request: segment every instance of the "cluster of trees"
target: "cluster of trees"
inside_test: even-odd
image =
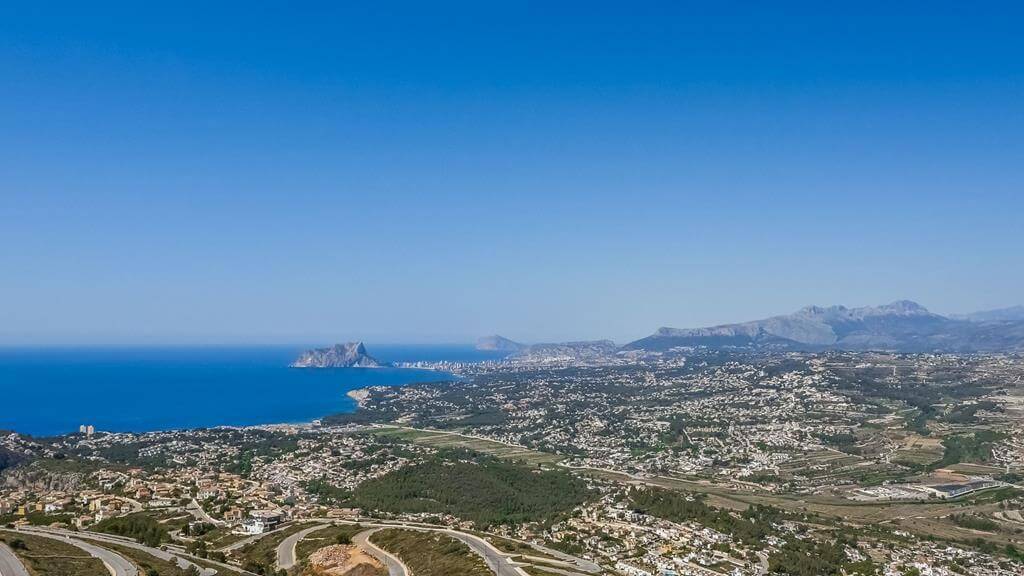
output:
[[[740,514],[707,506],[703,496],[649,487],[638,487],[630,490],[628,497],[632,507],[638,511],[674,522],[695,522],[731,536],[749,546],[761,548],[766,537],[778,533],[775,526],[791,516],[778,508],[755,504]]]
[[[310,481],[305,486],[306,491],[312,495],[317,496],[319,501],[324,504],[337,504],[344,503],[350,500],[352,496],[352,491],[330,484],[324,476],[320,478]]]
[[[850,561],[846,553],[846,546],[856,547],[852,536],[840,533],[834,540],[798,539],[778,527],[785,521],[809,519],[771,506],[754,505],[740,513],[717,509],[706,504],[703,495],[691,494],[650,487],[637,487],[631,489],[627,497],[633,508],[640,512],[675,522],[695,522],[729,535],[751,548],[763,548],[767,537],[773,536],[783,539],[785,543],[769,556],[769,573],[796,576],[834,576],[875,575],[879,570],[870,560]]]
[[[584,481],[562,471],[543,470],[465,451],[444,451],[421,463],[403,468],[363,483],[354,491],[351,501],[354,506],[389,512],[431,513],[448,514],[473,522],[481,527],[528,522],[553,522],[587,500],[592,495]]]
[[[26,459],[23,455],[2,447],[0,447],[0,470],[4,470],[6,468],[12,467],[20,463]]]
[[[215,561],[224,562],[226,561],[226,554],[223,552],[214,550],[210,551],[208,543],[200,538],[198,538],[186,544],[186,551],[189,553],[202,558],[207,558]]]
[[[997,384],[984,379],[967,381],[960,372],[955,370],[950,372],[936,371],[930,372],[927,379],[917,382],[907,380],[895,384],[889,378],[889,372],[879,369],[873,373],[869,371],[858,371],[857,375],[839,382],[839,390],[855,401],[875,405],[883,412],[889,412],[893,402],[897,402],[915,410],[906,422],[906,429],[928,436],[931,432],[927,425],[928,420],[944,420],[961,423],[973,421],[975,413],[980,409],[999,409],[994,403],[981,405],[975,408],[964,405],[963,409],[956,409],[945,415],[941,407],[948,399],[954,402],[981,397],[991,392]]]
[[[773,574],[782,574],[792,576],[872,576],[879,573],[878,568],[874,563],[867,559],[851,563],[846,553],[846,547],[853,544],[840,536],[834,541],[788,539],[783,545],[769,556],[769,572]]]
[[[125,516],[105,519],[94,526],[92,530],[132,538],[138,542],[153,547],[158,547],[162,542],[171,540],[166,527],[150,516],[144,513],[138,513]]]
[[[971,514],[954,514],[949,517],[958,526],[974,530],[987,531],[992,531],[998,529],[998,524],[992,520],[979,516]]]
[[[977,462],[984,463],[989,462],[993,459],[992,449],[994,444],[1006,436],[990,430],[977,430],[972,434],[952,436],[941,441],[945,449],[943,458],[936,463],[931,465],[932,470],[961,462]]]
[[[853,434],[847,433],[838,433],[834,434],[823,434],[819,436],[822,441],[828,445],[833,447],[840,451],[849,454],[859,455],[862,451],[857,445],[858,438]]]
[[[254,459],[260,457],[268,457],[296,451],[298,447],[298,439],[280,433],[263,431],[258,438],[253,439],[240,437],[236,439],[231,439],[234,444],[238,446],[240,453],[238,459],[231,462],[225,467],[226,471],[248,478],[251,473]]]
[[[978,411],[1001,411],[999,404],[989,400],[983,400],[978,402],[970,404],[959,405],[955,407],[943,418],[946,422],[958,424],[970,424],[975,423],[979,420],[976,415]]]

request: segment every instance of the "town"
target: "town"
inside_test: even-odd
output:
[[[1024,448],[1020,439],[1024,360],[1009,356],[902,355],[847,353],[748,355],[697,352],[576,362],[538,358],[444,366],[462,375],[457,381],[360,390],[360,410],[307,424],[110,434],[84,424],[77,434],[42,439],[7,433],[0,445],[10,461],[0,493],[5,540],[71,536],[125,555],[129,564],[141,565],[138,555],[163,553],[203,573],[320,574],[331,546],[341,546],[339,567],[358,560],[366,570],[411,570],[414,560],[400,558],[404,540],[425,532],[451,540],[462,560],[490,574],[624,574],[630,576],[804,574],[1018,574],[1023,566]],[[267,554],[283,546],[303,550],[301,557]],[[333,530],[346,536],[334,545],[315,536]],[[501,504],[487,491],[508,490],[514,502]],[[390,550],[371,543],[387,539]]]

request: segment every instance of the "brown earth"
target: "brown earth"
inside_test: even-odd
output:
[[[305,572],[312,576],[381,576],[385,574],[384,567],[379,561],[368,555],[356,546],[348,545],[332,545],[320,549],[309,556],[309,569]]]

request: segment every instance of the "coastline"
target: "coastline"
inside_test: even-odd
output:
[[[357,409],[362,409],[369,398],[371,394],[370,390],[367,388],[360,388],[356,389],[350,390],[345,395],[356,401]]]
[[[389,365],[332,369],[294,368],[289,365],[294,359],[294,350],[286,347],[259,347],[227,348],[204,347],[196,348],[50,349],[0,352],[0,383],[19,383],[4,391],[12,405],[48,405],[48,411],[14,410],[0,414],[0,428],[32,436],[56,436],[76,432],[81,425],[92,425],[98,430],[110,433],[140,433],[207,428],[305,424],[334,414],[353,412],[368,404],[361,389],[406,385],[443,380],[455,380],[457,376],[438,369],[405,365],[441,354],[433,349],[393,349],[388,353],[401,359]],[[446,349],[443,356],[462,362],[461,354],[473,355],[471,351]],[[139,381],[149,382],[151,386],[137,387]]]

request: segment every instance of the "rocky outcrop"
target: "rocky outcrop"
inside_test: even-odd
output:
[[[296,361],[292,363],[290,367],[301,368],[319,368],[378,367],[383,365],[375,359],[369,355],[361,342],[350,342],[330,347],[310,350],[302,353]]]
[[[17,466],[4,470],[0,477],[0,484],[8,488],[21,489],[36,492],[48,492],[52,491],[67,492],[74,492],[90,484],[88,466],[83,466],[83,470],[76,470],[69,466],[48,466],[46,461],[38,461],[30,464]]]
[[[332,545],[320,549],[309,556],[308,574],[318,576],[378,576],[386,573],[383,564],[354,545]]]

